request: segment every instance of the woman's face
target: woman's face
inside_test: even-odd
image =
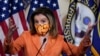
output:
[[[39,35],[44,35],[48,32],[50,28],[49,21],[46,16],[45,16],[42,14],[37,14],[39,15],[35,15],[34,20],[34,25],[36,30]]]

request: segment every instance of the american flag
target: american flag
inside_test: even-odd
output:
[[[11,19],[12,19],[14,23],[18,28],[14,33],[13,36],[15,40],[24,30],[28,30],[28,29],[27,25],[28,27],[27,21],[28,19],[29,21],[30,16],[32,13],[32,11],[33,13],[35,9],[42,6],[46,6],[53,10],[55,16],[58,24],[58,29],[60,34],[62,34],[62,26],[61,28],[62,24],[62,21],[59,9],[58,0],[30,0],[31,2],[28,13],[28,17],[27,15],[25,16],[26,11],[25,13],[24,8],[24,3],[23,5],[22,0],[0,0],[0,56],[8,56],[10,55],[5,55],[3,51],[3,47],[2,47],[4,39],[5,38],[8,31],[8,20]],[[17,56],[24,56],[22,55],[24,54],[21,53],[17,54]],[[23,0],[24,2],[28,0]],[[27,19],[26,18],[27,16]]]
[[[25,19],[24,8],[24,3],[23,5],[22,0],[0,0],[0,56],[6,56],[3,51],[3,47],[2,46],[4,41],[4,37],[5,38],[8,31],[8,20],[11,19],[13,20],[13,22],[18,28],[14,33],[14,35],[13,36],[15,40],[24,30],[28,30],[27,24],[27,20]],[[18,56],[23,56],[20,54],[18,54]]]
[[[28,22],[32,13],[33,12],[34,12],[36,8],[46,6],[44,7],[48,7],[52,10],[53,10],[54,15],[55,15],[58,26],[58,30],[60,34],[64,34],[62,32],[62,26],[61,28],[62,24],[62,21],[59,9],[58,0],[32,0],[29,11],[28,16],[27,20],[28,18]]]

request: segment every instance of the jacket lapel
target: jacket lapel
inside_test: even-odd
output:
[[[46,43],[44,54],[48,52],[50,49],[51,51],[51,48],[55,45],[56,41],[56,39],[53,39],[50,35],[48,38],[47,45]]]
[[[37,50],[38,52],[41,46],[40,39],[38,35],[34,35],[32,38],[32,41]],[[39,53],[40,54],[42,54],[41,49]]]
[[[44,51],[42,51],[42,48],[39,53],[43,55],[44,54],[48,52],[55,44],[56,43],[56,39],[53,39],[52,36],[48,36],[48,40],[46,40],[47,42],[44,48]],[[32,38],[33,43],[34,45],[37,49],[37,51],[40,49],[41,45],[40,41],[40,37],[38,35],[34,35]]]

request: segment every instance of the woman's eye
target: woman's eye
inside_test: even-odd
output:
[[[42,24],[43,23],[47,22],[45,20],[41,20]]]
[[[37,19],[36,21],[35,19],[34,23],[38,23]]]

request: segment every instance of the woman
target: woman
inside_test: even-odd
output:
[[[80,56],[84,55],[84,54],[86,50],[91,44],[90,37],[89,39],[90,35],[90,31],[91,31],[93,27],[91,26],[89,26],[87,31],[84,37],[84,38],[80,44],[79,47],[77,47],[73,45],[70,43],[64,41],[64,37],[62,35],[58,34],[56,22],[55,18],[52,11],[48,8],[44,7],[42,7],[35,10],[30,19],[30,31],[25,31],[14,41],[12,38],[12,36],[14,32],[17,28],[18,27],[14,27],[16,26],[12,24],[12,20],[10,18],[9,22],[10,20],[9,25],[10,26],[9,29],[8,34],[5,40],[4,44],[4,48],[6,53],[16,54],[17,52],[23,48],[24,50],[24,52],[25,56],[60,56],[61,52],[65,52],[67,55],[68,56]]]

